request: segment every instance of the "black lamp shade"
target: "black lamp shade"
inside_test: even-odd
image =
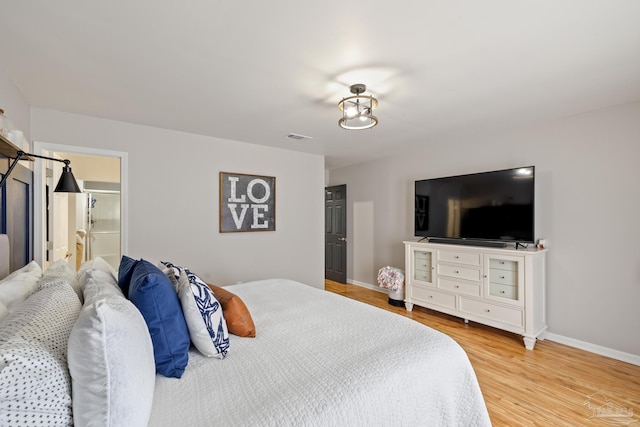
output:
[[[59,180],[54,192],[78,193],[82,192],[81,191],[73,175],[71,168],[67,164],[63,168],[62,173]]]

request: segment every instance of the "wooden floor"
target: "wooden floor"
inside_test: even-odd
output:
[[[467,353],[476,373],[493,426],[575,426],[640,425],[640,367],[546,340],[537,342],[534,350],[525,350],[521,336],[471,322],[467,325],[459,318],[415,306],[411,313],[402,308],[389,305],[387,295],[355,285],[346,285],[326,280],[325,285],[326,290],[400,314],[447,334],[459,343]],[[617,410],[621,416],[614,418],[595,414],[594,409],[606,404],[613,411]]]

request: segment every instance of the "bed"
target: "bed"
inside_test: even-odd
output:
[[[95,285],[108,276],[89,266],[76,275],[59,263],[51,274],[44,272],[31,293],[0,322],[0,352],[8,353],[7,329],[15,328],[19,311],[28,305],[30,313],[70,311],[71,337],[65,351],[52,347],[51,352],[61,352],[58,356],[69,360],[73,399],[63,400],[59,408],[74,410],[72,417],[60,417],[59,424],[94,425],[131,425],[170,426],[184,425],[195,426],[332,426],[351,425],[384,426],[399,425],[488,426],[490,422],[476,377],[465,352],[448,336],[404,317],[291,280],[269,279],[225,287],[243,301],[255,324],[255,338],[229,335],[228,352],[223,359],[206,357],[192,345],[188,351],[188,364],[180,378],[169,378],[151,371],[151,384],[143,387],[144,380],[127,383],[125,374],[115,382],[116,371],[130,369],[122,365],[133,364],[129,376],[136,376],[145,344],[139,340],[111,345],[108,339],[102,351],[112,358],[103,369],[113,374],[108,379],[95,378],[103,371],[92,372],[96,384],[78,382],[83,373],[77,367],[90,369],[94,363],[72,361],[74,335],[88,305],[99,307],[101,299],[109,299],[120,308],[130,309],[130,302],[117,295],[113,285]],[[17,425],[8,408],[20,399],[1,391],[0,396],[0,424]],[[75,400],[81,387],[89,387],[82,395],[91,394],[94,388],[107,389],[107,393],[97,392],[99,413]],[[0,355],[0,384],[3,370],[12,364]],[[62,303],[46,293],[65,295],[69,302]],[[50,338],[39,338],[38,349]],[[79,346],[91,347],[85,339]],[[57,306],[44,308],[54,300]]]

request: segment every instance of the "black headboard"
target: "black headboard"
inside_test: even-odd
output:
[[[10,242],[10,270],[14,271],[30,262],[33,258],[33,174],[31,170],[21,165],[17,165],[9,177],[3,188],[0,188],[0,234],[7,234]],[[10,166],[10,159],[0,155],[0,174],[4,174]]]

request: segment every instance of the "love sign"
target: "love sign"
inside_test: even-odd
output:
[[[275,177],[253,175],[234,173],[220,172],[220,232],[259,231],[275,231]]]

